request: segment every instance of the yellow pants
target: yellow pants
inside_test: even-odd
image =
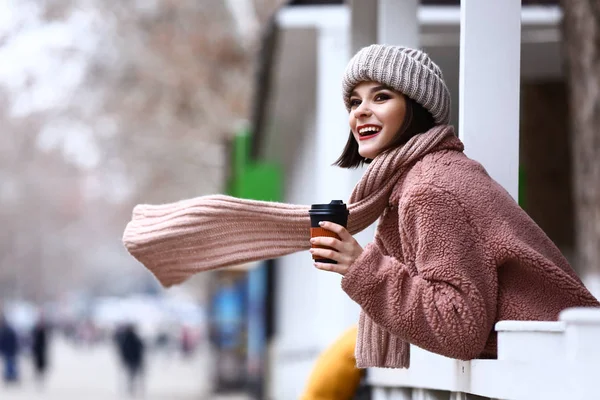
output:
[[[304,392],[300,399],[304,400],[351,400],[355,394],[361,379],[361,370],[356,367],[356,361],[354,353],[357,335],[357,327],[355,326],[346,331],[329,347],[325,351],[321,353],[309,378]]]

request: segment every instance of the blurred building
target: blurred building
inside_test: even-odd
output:
[[[330,167],[343,149],[348,133],[347,116],[341,97],[341,76],[348,60],[355,51],[385,35],[385,30],[399,28],[384,25],[397,16],[397,25],[408,23],[417,37],[408,38],[408,43],[416,42],[440,65],[453,96],[452,124],[458,127],[460,17],[459,1],[424,0],[403,2],[394,10],[414,8],[414,17],[399,14],[389,17],[373,11],[374,2],[297,0],[280,9],[264,39],[258,92],[254,104],[251,151],[252,160],[279,164],[283,173],[282,200],[289,203],[307,204],[328,202],[333,199],[347,199],[364,170],[349,171]],[[521,77],[519,176],[519,202],[569,258],[573,245],[573,218],[567,120],[567,99],[561,55],[560,23],[562,14],[557,0],[533,1],[522,0]],[[359,308],[340,289],[340,276],[314,270],[309,253],[300,252],[276,260],[273,301],[275,333],[270,343],[269,374],[270,398],[281,400],[297,398],[318,354],[345,329],[358,321]],[[374,233],[373,226],[356,236],[363,246],[370,241]]]
[[[273,287],[276,269],[276,260],[266,260],[216,271],[212,273],[209,288],[208,309],[210,342],[214,356],[213,389],[217,393],[243,392],[255,399],[264,399],[268,368],[268,341],[273,337],[273,314],[274,294]],[[251,137],[247,130],[241,129],[231,142],[229,148],[230,158],[227,183],[227,193],[235,197],[268,201],[281,201],[281,169],[277,164],[250,159]]]

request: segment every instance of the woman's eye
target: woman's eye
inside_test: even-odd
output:
[[[382,93],[380,94],[378,94],[375,98],[376,101],[382,101],[390,99],[390,96],[386,94]]]
[[[351,99],[350,104],[351,108],[352,108],[356,107],[360,105],[361,101],[357,99]]]

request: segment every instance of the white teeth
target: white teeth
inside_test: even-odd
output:
[[[369,132],[377,132],[381,130],[381,128],[377,127],[366,127],[359,130],[359,134],[363,134]]]

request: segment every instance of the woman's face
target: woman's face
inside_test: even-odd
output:
[[[361,156],[368,159],[372,159],[385,150],[398,133],[403,123],[406,112],[406,101],[403,95],[377,82],[362,82],[356,86],[351,94],[350,105],[349,123],[353,135],[358,144],[358,151]]]

